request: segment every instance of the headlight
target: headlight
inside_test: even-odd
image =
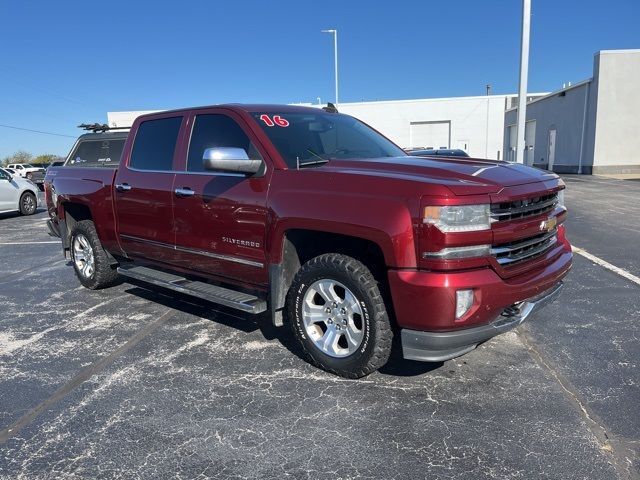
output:
[[[453,232],[462,232],[486,230],[490,229],[490,206],[487,204],[479,205],[439,206],[428,206],[424,208],[423,218],[423,222],[427,224],[431,224],[435,226],[444,233]]]
[[[564,189],[557,191],[557,198],[558,206],[565,207],[565,189]]]

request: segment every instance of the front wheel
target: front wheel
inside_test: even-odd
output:
[[[31,215],[35,213],[37,207],[37,203],[36,198],[34,194],[30,192],[24,192],[20,198],[19,210],[22,215]]]
[[[296,275],[287,296],[287,313],[294,335],[313,364],[332,373],[348,378],[360,378],[382,367],[388,360],[391,350],[393,335],[385,305],[376,280],[365,265],[353,258],[340,254],[324,254],[312,259],[302,266]]]
[[[115,266],[111,264],[107,255],[101,244],[93,222],[89,220],[85,220],[76,223],[71,230],[71,256],[75,272],[82,285],[90,289],[100,289],[111,285],[116,281],[118,274]]]

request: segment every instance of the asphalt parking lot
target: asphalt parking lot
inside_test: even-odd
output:
[[[82,288],[61,254],[60,244],[46,234],[46,214],[42,211],[31,217],[0,214],[0,478],[345,478],[510,478],[612,479],[640,478],[640,333],[640,285],[579,254],[560,298],[519,329],[491,340],[464,357],[441,364],[422,364],[395,357],[384,370],[359,381],[344,380],[315,369],[300,358],[288,334],[259,321],[183,297],[168,296],[127,282],[100,292]],[[569,237],[578,248],[640,277],[640,182],[589,177],[568,177]]]

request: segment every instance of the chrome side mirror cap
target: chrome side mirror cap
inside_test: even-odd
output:
[[[245,150],[241,148],[229,147],[206,148],[203,155],[203,165],[206,170],[250,174],[254,174],[258,172],[262,164],[262,160],[253,160],[249,158]]]

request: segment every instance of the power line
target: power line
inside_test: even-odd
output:
[[[41,134],[56,136],[71,138],[78,138],[75,136],[62,134],[42,131],[30,129],[19,127],[8,125],[0,124],[0,128],[1,127],[17,130],[24,131]]]

